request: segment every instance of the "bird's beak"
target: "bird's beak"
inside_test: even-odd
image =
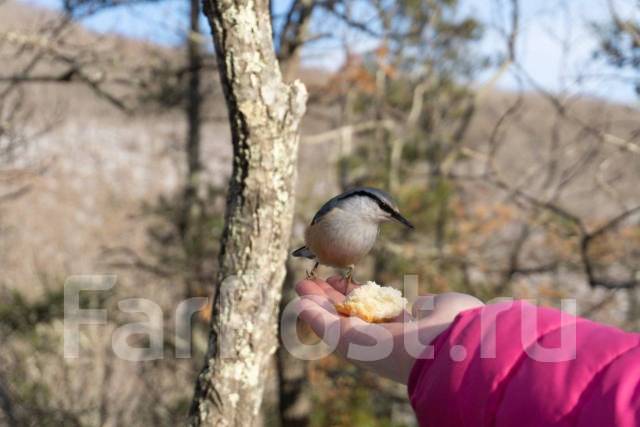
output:
[[[409,228],[414,230],[414,226],[405,218],[399,213],[398,212],[394,212],[391,214],[391,218],[397,222],[404,225]]]

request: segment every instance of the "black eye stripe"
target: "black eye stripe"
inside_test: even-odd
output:
[[[375,195],[369,192],[365,191],[358,191],[347,195],[340,199],[344,200],[351,197],[358,196],[364,196],[369,198],[375,201],[382,210],[391,214],[396,213],[396,210],[387,203]]]
[[[382,210],[391,214],[395,213],[395,210],[387,204],[379,200],[378,199],[378,204],[379,206]]]

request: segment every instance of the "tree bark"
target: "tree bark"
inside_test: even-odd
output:
[[[306,93],[304,85],[297,81],[288,86],[283,82],[272,43],[268,1],[204,0],[204,9],[212,29],[221,80],[229,113],[233,147],[233,169],[228,192],[225,228],[221,244],[220,266],[214,303],[209,345],[203,369],[197,380],[189,421],[191,425],[227,425],[252,426],[259,412],[267,366],[277,347],[277,317],[293,215],[296,165],[300,120],[305,111]]]
[[[194,222],[201,213],[202,206],[200,201],[202,164],[200,158],[202,111],[201,79],[203,58],[201,34],[199,22],[200,16],[200,0],[190,0],[189,19],[190,25],[187,40],[187,59],[189,71],[188,78],[188,83],[185,95],[186,104],[185,109],[187,127],[186,136],[186,168],[185,183],[178,221],[178,229],[185,254],[189,254],[194,232],[193,227]],[[197,285],[197,279],[194,284],[193,277],[201,277],[198,271],[200,260],[196,258],[195,263],[191,259],[188,264],[190,271],[186,275],[186,282],[185,297],[191,297],[196,295]]]

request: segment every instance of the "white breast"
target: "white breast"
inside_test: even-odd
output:
[[[305,236],[307,245],[322,264],[340,268],[345,268],[356,263],[370,251],[376,240],[378,232],[378,224],[370,221],[364,221],[360,218],[337,207],[325,215],[319,221],[308,228]]]

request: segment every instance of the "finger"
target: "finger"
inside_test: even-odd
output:
[[[341,276],[333,276],[327,279],[327,283],[334,289],[344,295],[346,295],[354,289],[361,285],[352,281],[348,281],[348,280]]]
[[[334,328],[340,327],[340,319],[331,303],[325,298],[316,295],[314,296],[305,296],[298,301],[298,307],[301,319],[310,326],[314,333],[326,342],[329,335],[335,332]]]
[[[323,341],[344,357],[348,355],[350,346],[353,344],[360,346],[372,346],[376,345],[382,329],[389,329],[384,325],[368,323],[357,317],[346,317],[338,315],[332,308],[331,304],[326,298],[322,301],[322,297],[316,295],[302,298],[299,301],[300,318],[309,325],[316,335],[320,337]]]
[[[337,290],[328,283],[320,280],[317,283],[317,285],[334,304],[342,303],[345,299],[345,295]]]
[[[313,295],[318,295],[327,296],[326,293],[322,287],[320,287],[318,281],[310,279],[306,279],[297,283],[295,287],[296,291],[300,296]]]
[[[344,295],[337,291],[327,283],[320,279],[306,279],[296,284],[296,291],[300,296],[307,295],[323,295],[329,298],[334,304],[340,303],[345,299]]]

